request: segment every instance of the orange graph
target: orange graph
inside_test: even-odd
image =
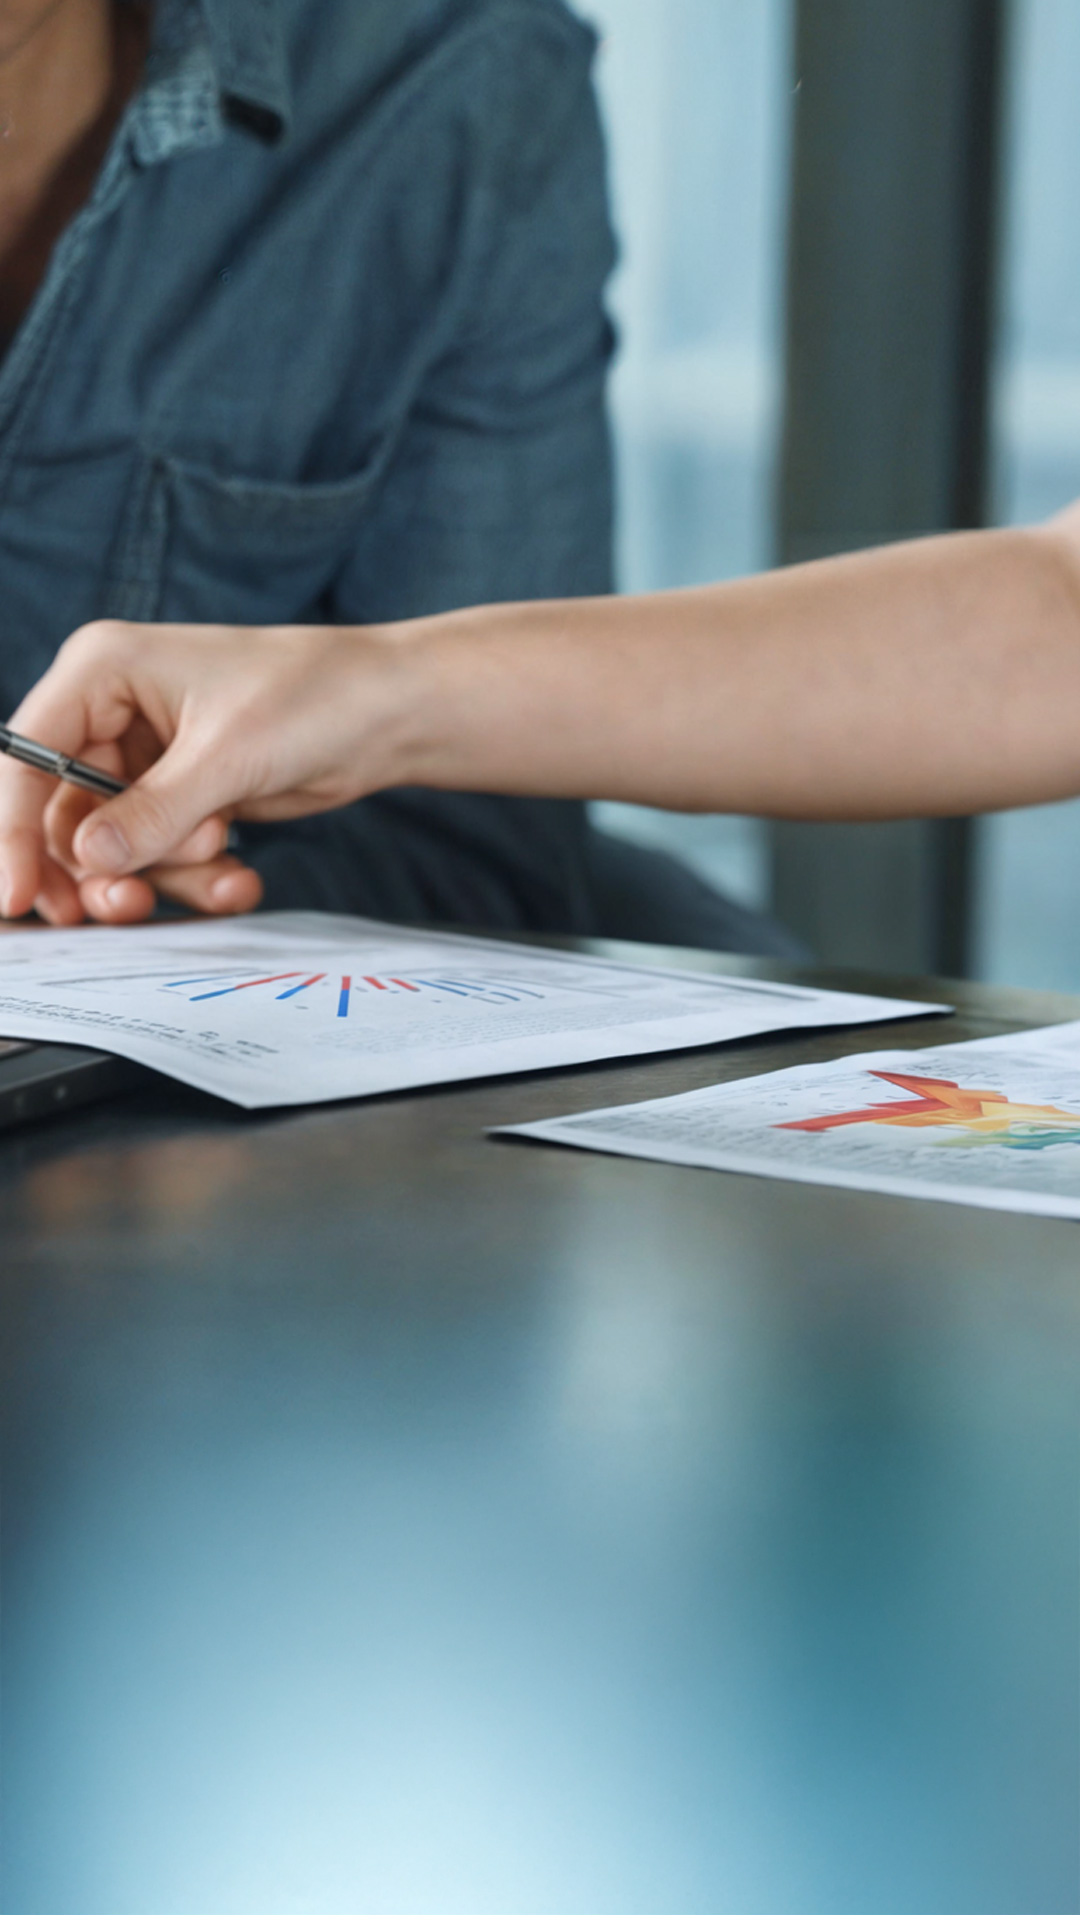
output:
[[[915,1096],[909,1100],[880,1102],[861,1109],[777,1124],[783,1129],[817,1133],[860,1123],[912,1128],[947,1127],[960,1130],[972,1144],[981,1139],[994,1144],[1028,1149],[1080,1141],[1080,1114],[1055,1107],[1013,1101],[1002,1091],[962,1087],[954,1081],[871,1069],[873,1077],[890,1083]]]

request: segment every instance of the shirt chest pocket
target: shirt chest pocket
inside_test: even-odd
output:
[[[382,462],[344,479],[327,483],[289,484],[221,474],[166,456],[141,457],[109,567],[107,610],[114,618],[269,625],[317,617],[321,601],[353,550]]]

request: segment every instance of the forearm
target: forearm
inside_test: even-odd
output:
[[[72,788],[48,797],[42,778],[10,764],[0,768],[0,911],[77,917],[80,899],[105,918],[146,910],[146,883],[131,881],[123,901],[85,892],[105,879],[166,863],[170,889],[189,906],[235,908],[251,878],[219,871],[226,815],[265,820],[323,811],[385,787],[409,785],[537,796],[622,798],[674,808],[826,819],[965,813],[1046,801],[1080,792],[1080,508],[1044,529],[946,536],[721,585],[654,596],[496,605],[381,627],[243,629],[98,623],[73,636],[15,717],[17,729],[72,754],[102,753],[135,784],[83,822]]]
[[[393,768],[403,782],[534,794],[603,796],[686,810],[735,811],[824,819],[960,813],[1048,800],[1080,791],[1080,542],[1067,515],[1049,528],[948,536],[789,569],[729,584],[636,598],[494,606],[412,623],[400,630],[409,706],[398,730]]]

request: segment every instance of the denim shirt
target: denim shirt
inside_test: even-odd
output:
[[[600,592],[609,589],[610,477],[602,385],[612,342],[601,294],[612,259],[600,134],[589,79],[594,36],[557,0],[159,0],[145,78],[117,131],[91,197],[56,245],[45,281],[0,366],[0,705],[9,710],[73,628],[94,617],[207,622],[380,621],[488,600]],[[318,905],[415,917],[586,929],[592,924],[585,817],[575,804],[399,791],[295,827],[246,830],[272,904]]]

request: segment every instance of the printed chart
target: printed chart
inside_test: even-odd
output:
[[[0,981],[0,1034],[97,1044],[250,1107],[342,1098],[422,1085],[719,1042],[777,1030],[898,1019],[945,1008],[688,971],[641,968],[593,957],[336,916],[284,913],[222,921],[16,933],[4,937]]]
[[[782,1129],[818,1133],[864,1123],[873,1125],[908,1128],[946,1128],[954,1130],[942,1145],[977,1145],[984,1142],[1011,1149],[1038,1150],[1049,1146],[1080,1142],[1080,1111],[1015,1101],[1002,1091],[962,1087],[956,1081],[871,1069],[874,1078],[899,1086],[915,1096],[911,1100],[882,1102],[849,1112],[776,1123]]]
[[[265,997],[282,1003],[318,987],[334,997],[336,1018],[347,1019],[357,997],[379,994],[414,994],[442,1000],[471,999],[491,1005],[518,1003],[546,998],[542,989],[515,981],[512,987],[499,979],[455,977],[451,979],[366,974],[309,972],[299,968],[254,978],[237,978],[231,974],[217,973],[161,983],[163,991],[182,995],[191,1005],[254,989],[278,989]]]
[[[686,1095],[561,1118],[510,1130],[539,1139],[690,1166],[1080,1219],[1080,1022],[1057,1028],[905,1054],[865,1054],[709,1087]]]

